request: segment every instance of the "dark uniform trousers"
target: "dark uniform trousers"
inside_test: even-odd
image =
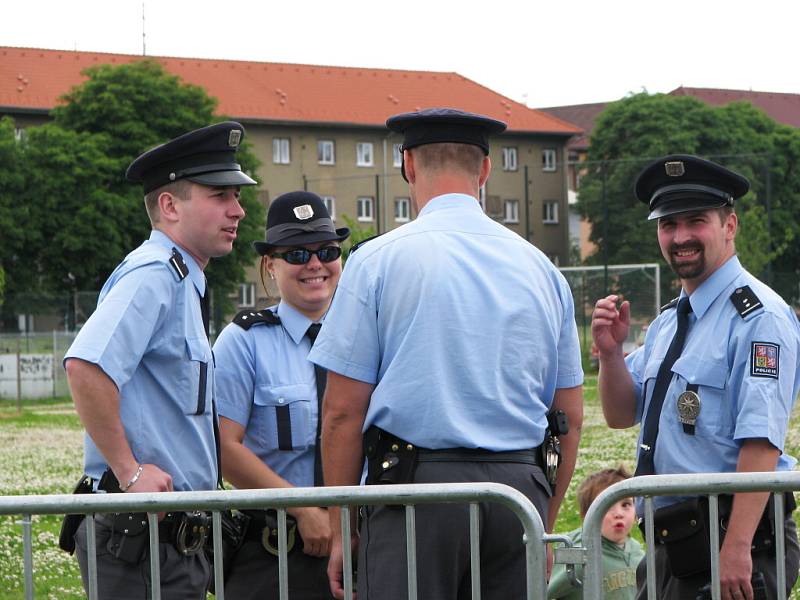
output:
[[[710,572],[684,578],[672,577],[667,557],[666,550],[662,544],[655,544],[656,585],[658,590],[656,596],[660,600],[680,600],[696,598],[698,589],[710,582]],[[800,549],[799,548],[795,521],[789,515],[785,522],[785,550],[786,592],[788,597],[797,578],[800,564]],[[776,556],[773,550],[762,550],[752,553],[753,572],[761,571],[764,576],[767,589],[767,597],[771,599],[777,598]],[[637,569],[637,600],[647,600],[646,572],[646,558],[643,558]]]
[[[249,540],[244,542],[236,556],[230,571],[226,578],[225,597],[234,600],[263,600],[278,599],[279,592],[278,558],[267,551],[260,542]],[[327,575],[328,557],[315,557],[304,554],[302,550],[302,542],[298,539],[296,546],[288,555],[288,587],[290,600],[332,600]]]
[[[419,597],[440,600],[468,600],[471,596],[470,559],[469,506],[465,504],[418,505],[415,512],[417,557],[416,564]],[[357,580],[358,600],[406,600],[408,596],[405,521],[405,510],[397,507],[367,507],[360,534]],[[512,510],[497,503],[481,503],[479,512],[481,596],[482,600],[506,600],[526,597],[526,567],[522,525]],[[492,482],[506,484],[518,490],[531,500],[545,522],[551,490],[540,467],[527,464],[496,462],[420,462],[417,466],[413,483]]]
[[[96,536],[98,600],[149,600],[151,596],[150,554],[149,545],[138,565],[124,562],[111,554],[107,548],[112,533],[109,517],[102,515],[96,515]],[[191,556],[185,556],[178,552],[173,544],[161,542],[159,546],[160,558],[161,599],[166,600],[205,600],[212,570],[203,551]],[[75,533],[76,554],[79,564],[84,588],[88,594],[87,524],[85,519]]]

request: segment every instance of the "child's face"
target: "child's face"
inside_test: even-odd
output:
[[[634,523],[635,517],[635,510],[633,498],[624,498],[612,506],[605,515],[602,523],[601,532],[602,536],[615,543],[620,544],[625,541]]]

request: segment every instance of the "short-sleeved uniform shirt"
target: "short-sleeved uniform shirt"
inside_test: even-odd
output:
[[[160,231],[153,231],[149,239],[127,256],[111,275],[101,290],[96,310],[82,328],[64,358],[78,358],[97,365],[112,379],[119,391],[120,417],[134,456],[138,462],[155,464],[171,475],[175,491],[214,489],[217,478],[212,406],[213,368],[211,349],[204,330],[199,299],[206,286],[202,271],[190,255]],[[85,440],[85,473],[97,480],[109,466],[87,433]],[[183,279],[169,262],[174,248],[178,250],[189,274]],[[201,384],[201,363],[206,363],[206,380]]]
[[[779,450],[783,451],[790,414],[800,386],[800,373],[797,368],[800,349],[800,329],[797,318],[778,295],[743,269],[735,255],[718,269],[690,295],[691,312],[688,332],[684,347],[672,370],[674,374],[666,394],[660,418],[654,461],[657,474],[735,472],[742,441],[754,438],[766,439]],[[626,358],[637,396],[637,421],[641,422],[650,402],[658,370],[676,330],[676,309],[666,309],[648,328],[645,344]],[[693,436],[685,432],[677,411],[677,398],[691,384],[697,384],[701,405]],[[751,308],[743,317],[730,298],[748,285],[762,306],[750,303]],[[796,460],[782,452],[776,470],[792,470]],[[656,498],[656,506],[664,506],[679,499],[674,497]]]
[[[284,302],[269,309],[278,314],[281,323],[277,325],[258,323],[246,330],[234,323],[227,326],[218,337],[214,346],[216,365],[216,396],[219,414],[240,424],[245,428],[244,445],[260,458],[267,466],[294,486],[314,486],[314,453],[318,415],[316,384],[314,366],[308,359],[311,343],[306,333],[312,322],[290,305]],[[280,449],[280,427],[287,428],[291,441],[291,448]],[[284,407],[288,407],[289,421],[282,423],[279,414]]]
[[[319,337],[309,357],[315,363],[350,378],[375,384],[364,426],[376,425],[423,448],[482,448],[494,451],[521,450],[541,445],[555,389],[579,386],[583,378],[572,297],[565,279],[544,254],[516,234],[486,216],[475,198],[460,194],[446,194],[428,201],[416,220],[364,244],[350,256]]]

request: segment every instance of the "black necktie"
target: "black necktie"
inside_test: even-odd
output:
[[[217,474],[217,484],[220,489],[224,489],[222,481],[221,466],[221,459],[220,438],[218,420],[213,394],[212,395],[212,416],[216,458]],[[205,295],[199,296],[200,300],[201,313],[204,329],[207,337],[209,337],[210,329],[210,290],[206,281],[206,286]],[[201,408],[201,400],[198,398],[198,413],[204,412],[205,408],[205,394],[208,364],[202,362],[200,372],[200,388],[202,396],[202,411]]]
[[[321,444],[322,404],[327,378],[327,370],[315,364],[314,365],[315,377],[317,394],[318,414],[315,445],[314,480],[314,486],[320,486],[324,485],[322,470],[321,453]],[[313,347],[314,343],[322,325],[318,323],[312,323],[309,327],[306,333]]]
[[[680,355],[685,341],[689,323],[689,315],[692,311],[688,296],[683,298],[678,302],[677,311],[677,328],[657,375],[649,407],[645,417],[643,434],[639,452],[635,476],[655,474],[654,459],[655,447],[658,434],[660,416],[666,393],[672,378],[672,368],[675,362]]]

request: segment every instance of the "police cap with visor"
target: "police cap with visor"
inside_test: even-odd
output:
[[[267,216],[265,240],[252,242],[255,249],[260,255],[268,255],[275,247],[287,247],[318,243],[328,241],[342,241],[350,235],[350,229],[345,227],[336,229],[323,200],[316,194],[305,191],[294,191],[278,196],[270,205]]]
[[[745,195],[750,187],[749,181],[744,177],[718,164],[692,155],[676,154],[660,158],[649,165],[638,175],[634,187],[634,192],[638,200],[649,205],[649,221],[674,214],[732,206],[735,200]]]
[[[258,183],[241,170],[241,166],[235,161],[235,155],[245,135],[243,125],[233,121],[227,121],[192,131],[147,151],[134,160],[127,169],[126,177],[129,181],[143,184],[145,194],[177,180],[186,179],[193,182],[211,187],[254,185]]]
[[[404,136],[401,151],[428,144],[441,143],[455,143],[475,145],[481,148],[485,155],[489,155],[489,136],[502,133],[507,127],[506,123],[485,116],[449,108],[431,108],[423,110],[395,115],[386,120],[386,126],[393,132],[400,133]],[[407,182],[403,161],[401,165],[401,174]]]

